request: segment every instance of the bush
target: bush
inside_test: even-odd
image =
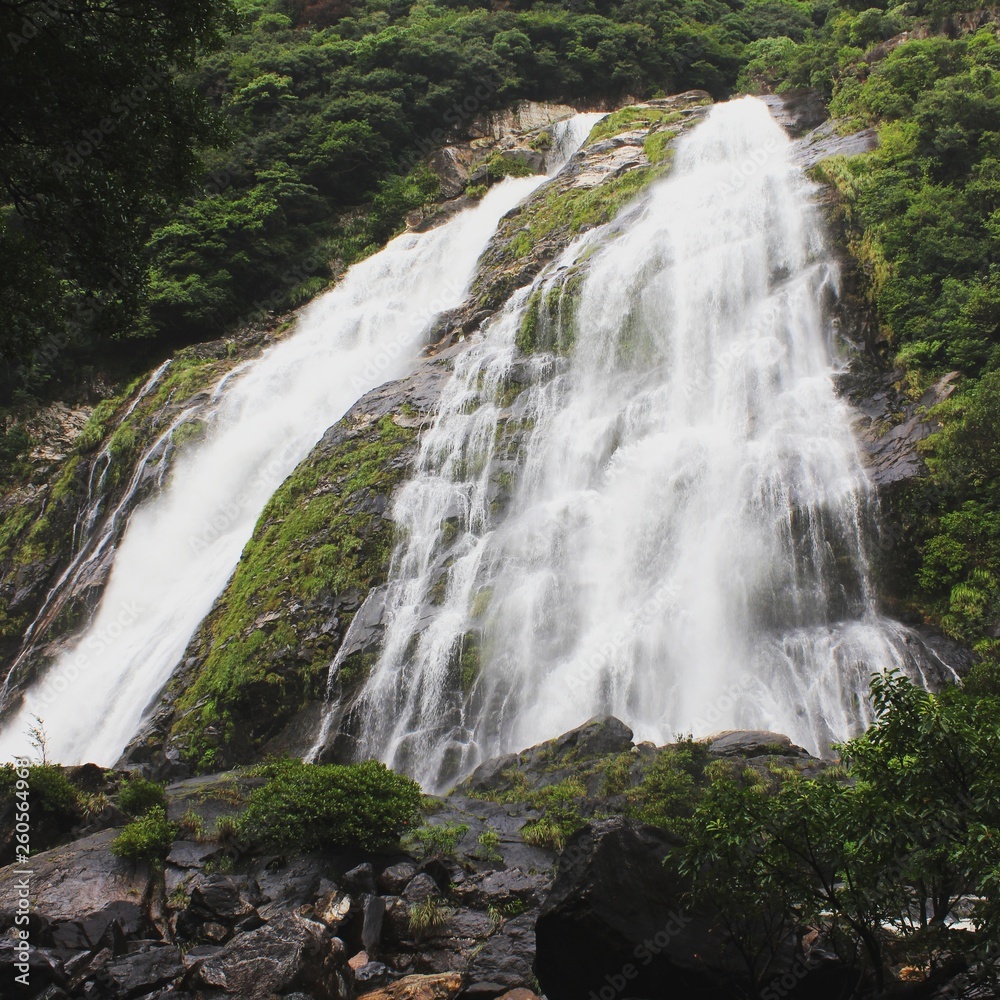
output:
[[[158,806],[165,809],[166,805],[166,798],[164,792],[164,786],[134,774],[127,778],[120,789],[118,804],[122,811],[131,816],[136,817],[142,816],[151,809]]]
[[[314,765],[295,760],[281,760],[257,767],[256,772],[268,778],[265,785],[251,792],[246,808],[239,820],[239,832],[247,843],[264,849],[307,850],[345,846],[374,849],[395,843],[413,821],[420,806],[421,796],[419,786],[411,779],[396,774],[376,760],[347,765]]]
[[[144,861],[150,864],[158,864],[165,859],[178,832],[177,825],[167,820],[165,809],[161,806],[153,806],[138,819],[124,827],[119,835],[112,841],[110,849],[115,856],[135,862]]]
[[[80,793],[69,781],[63,769],[57,765],[41,764],[29,768],[28,790],[32,853],[48,849],[58,843],[82,819],[83,811]],[[13,839],[16,798],[17,770],[12,764],[0,766],[0,857],[0,864],[10,863],[15,859]]]

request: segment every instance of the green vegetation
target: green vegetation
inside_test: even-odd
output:
[[[140,817],[123,828],[110,845],[111,853],[120,858],[126,859],[134,863],[143,862],[152,865],[162,865],[179,831],[177,824],[168,821],[164,806],[153,806]]]
[[[737,79],[742,45],[755,31],[725,0],[682,0],[669,8],[644,0],[567,6],[557,3],[480,4],[477,0],[391,5],[378,0],[237,0],[186,0],[168,12],[127,0],[106,5],[86,4],[83,17],[50,17],[41,2],[2,8],[3,36],[20,40],[0,57],[13,90],[3,112],[4,194],[0,261],[4,275],[1,402],[16,388],[38,389],[48,379],[78,379],[114,354],[142,362],[144,350],[111,347],[116,338],[142,336],[173,344],[218,334],[235,323],[293,307],[320,290],[341,268],[384,244],[410,212],[437,196],[438,182],[421,164],[425,154],[463,132],[474,117],[520,100],[602,99],[704,88],[721,95]],[[504,158],[490,168],[493,178],[524,167]],[[42,121],[33,108],[58,108]],[[36,25],[22,42],[26,14]]]
[[[419,786],[410,779],[396,774],[377,761],[346,765],[315,765],[285,758],[261,765],[251,773],[266,778],[266,783],[250,792],[245,809],[237,820],[240,834],[248,845],[257,849],[291,852],[346,846],[358,846],[371,850],[393,845],[411,825],[419,810],[421,799]]]
[[[468,824],[457,824],[449,822],[441,825],[424,825],[411,831],[405,841],[407,847],[421,857],[438,856],[455,856],[458,844],[469,830]]]
[[[774,950],[792,929],[805,923],[829,928],[829,940],[842,961],[859,972],[880,996],[896,979],[893,969],[910,964],[926,966],[932,954],[956,952],[971,958],[995,957],[1000,899],[997,893],[996,834],[1000,821],[1000,700],[971,696],[955,688],[940,696],[925,693],[899,676],[876,677],[873,686],[877,718],[867,733],[841,747],[846,765],[809,780],[780,767],[767,773],[722,761],[709,767],[711,781],[688,826],[687,841],[675,859],[693,881],[692,898],[711,903],[732,935],[732,959],[743,966],[758,990],[766,983]],[[976,897],[973,932],[946,929],[944,922],[961,895]]]
[[[118,795],[118,804],[122,811],[133,817],[141,817],[155,807],[166,808],[166,799],[163,785],[149,780],[137,774],[132,774],[123,782]]]
[[[445,901],[437,897],[429,897],[424,900],[411,905],[408,917],[410,931],[418,938],[425,936],[446,923],[450,911]]]
[[[173,733],[185,746],[188,759],[205,771],[220,765],[219,747],[230,761],[248,758],[323,685],[339,639],[350,622],[350,614],[341,614],[340,630],[317,636],[310,645],[302,645],[286,608],[297,601],[306,607],[351,591],[364,594],[383,574],[392,550],[392,531],[370,505],[361,513],[362,502],[378,494],[388,495],[405,470],[397,458],[416,434],[385,417],[376,425],[350,434],[329,449],[319,449],[297,468],[268,502],[231,582],[202,628],[204,660],[193,677],[184,678],[185,687],[178,700]],[[348,669],[339,682],[360,683],[366,671]]]
[[[0,865],[15,861],[14,840],[16,806],[19,801],[28,801],[31,828],[30,847],[33,854],[58,844],[84,816],[84,796],[70,781],[64,769],[59,765],[39,764],[28,768],[26,800],[17,798],[17,769],[11,764],[0,766]]]

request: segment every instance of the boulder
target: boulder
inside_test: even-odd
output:
[[[101,984],[112,988],[116,1000],[129,1000],[136,997],[142,997],[156,989],[173,984],[183,976],[186,970],[178,948],[157,943],[148,943],[141,946],[139,950],[111,961],[101,970]]]
[[[148,873],[143,865],[136,868],[111,854],[110,843],[118,833],[113,830],[105,830],[67,845],[43,852],[31,859],[30,899],[32,907],[53,920],[71,920],[103,910],[113,903],[141,904],[146,889]],[[18,898],[17,865],[0,870],[0,910],[15,910]]]
[[[749,758],[764,756],[797,757],[807,758],[811,756],[807,751],[796,745],[785,735],[767,731],[750,731],[731,730],[715,733],[705,738],[702,742],[707,743],[709,751],[713,756]]]
[[[692,1000],[724,1000],[732,994],[705,968],[718,958],[718,946],[710,921],[685,909],[681,901],[684,885],[663,862],[673,843],[663,831],[623,818],[615,818],[589,824],[571,836],[559,860],[558,876],[537,920],[535,974],[547,1000],[582,1000],[603,990],[617,996],[653,997]]]
[[[440,974],[407,976],[388,986],[366,994],[367,1000],[451,1000],[461,992],[463,984],[462,976],[458,973],[451,972]]]
[[[351,974],[347,964],[346,951],[339,939],[333,938],[323,924],[294,915],[282,915],[263,927],[237,936],[216,954],[208,958],[197,967],[194,975],[195,985],[219,990],[246,1000],[263,1000],[274,994],[302,990],[316,1000],[345,1000],[349,995]]]

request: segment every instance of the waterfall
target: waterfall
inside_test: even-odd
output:
[[[818,752],[867,723],[870,673],[895,666],[920,679],[918,646],[904,627],[878,614],[868,568],[875,500],[852,437],[849,409],[833,390],[838,345],[829,315],[838,280],[812,201],[814,187],[790,161],[791,144],[760,101],[746,98],[713,108],[706,121],[679,141],[673,172],[611,226],[585,234],[498,315],[457,361],[433,425],[423,437],[415,472],[392,508],[400,536],[384,601],[386,626],[380,652],[352,713],[360,750],[416,777],[429,790],[442,790],[485,758],[550,739],[600,713],[613,713],[633,728],[637,739],[666,743],[682,732],[700,736],[725,728],[773,729]],[[516,342],[526,329],[551,350],[523,357]]]
[[[198,626],[224,588],[268,498],[322,435],[365,391],[408,372],[422,345],[421,336],[436,315],[463,302],[477,262],[501,217],[546,179],[542,176],[506,180],[492,188],[480,203],[425,234],[402,234],[379,253],[352,267],[337,287],[313,303],[300,318],[295,332],[218,385],[206,414],[206,435],[179,455],[160,492],[134,509],[117,549],[107,586],[91,622],[34,686],[0,732],[0,759],[29,750],[26,732],[34,714],[44,719],[51,758],[68,764],[84,760],[111,765],[138,728],[144,711],[169,677]],[[555,127],[556,147],[552,170],[580,143],[591,126],[574,118]],[[96,509],[85,527],[100,532]],[[71,572],[66,574],[46,603],[53,601]]]

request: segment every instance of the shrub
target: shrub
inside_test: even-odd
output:
[[[469,830],[468,824],[456,824],[449,822],[442,825],[425,825],[413,830],[407,839],[407,847],[422,856],[430,856],[434,855],[451,856],[456,853],[458,843]]]
[[[83,809],[80,793],[70,782],[62,768],[58,765],[40,764],[29,768],[28,790],[32,853],[47,849],[58,843],[83,817]],[[0,766],[0,865],[14,861],[14,848],[13,839],[16,799],[17,771],[12,764]]]
[[[133,773],[125,780],[119,792],[118,804],[122,811],[133,817],[140,817],[156,806],[166,809],[166,798],[164,792],[164,786]]]
[[[376,760],[346,765],[315,765],[287,759],[269,763],[255,770],[267,778],[266,784],[251,793],[245,810],[238,822],[239,832],[248,843],[266,849],[291,849],[306,850],[343,846],[359,846],[367,850],[394,844],[413,821],[420,804],[420,788],[412,779],[396,774]]]
[[[123,828],[120,834],[112,841],[110,849],[115,856],[135,862],[144,861],[150,864],[157,864],[164,860],[178,832],[177,825],[167,820],[165,809],[161,806],[153,806],[140,817]]]

